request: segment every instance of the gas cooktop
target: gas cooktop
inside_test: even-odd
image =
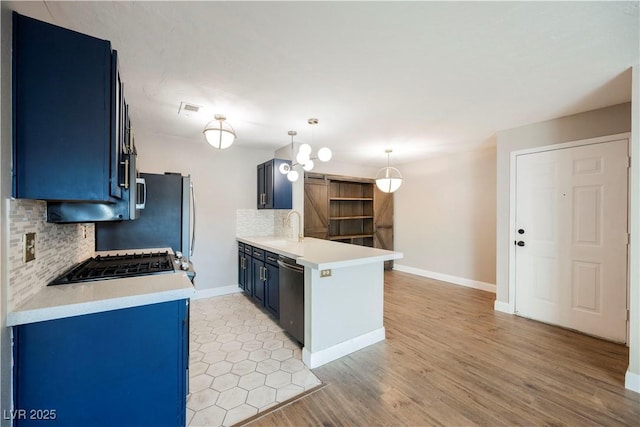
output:
[[[58,285],[110,279],[167,273],[174,273],[174,267],[173,258],[168,252],[143,253],[141,254],[137,253],[120,255],[120,254],[104,256],[99,255],[88,259],[78,264],[70,269],[62,275],[52,281],[48,285]]]

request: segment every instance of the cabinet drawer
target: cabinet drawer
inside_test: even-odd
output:
[[[245,244],[241,242],[238,242],[238,248],[239,252],[244,252],[245,250]]]
[[[244,244],[244,252],[249,255],[252,255],[252,249],[253,249],[250,245],[246,244]]]
[[[264,261],[265,259],[265,251],[262,249],[257,248],[253,248],[252,251],[251,256],[255,259],[261,260]]]
[[[279,256],[278,254],[266,251],[265,254],[266,259],[265,260],[267,263],[275,266],[278,267],[278,263],[277,262],[279,258]]]

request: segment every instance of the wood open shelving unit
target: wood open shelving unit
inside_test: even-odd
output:
[[[333,175],[327,175],[307,172],[305,176],[304,207],[304,235],[306,236],[359,245],[393,250],[393,195],[381,192],[377,188],[373,179]],[[392,268],[392,260],[385,263],[385,268]]]
[[[330,179],[328,183],[329,189],[329,220],[328,239],[331,240],[373,247],[374,241],[373,182],[368,181],[360,182],[350,180]]]

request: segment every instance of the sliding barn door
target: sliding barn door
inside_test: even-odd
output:
[[[329,205],[328,184],[326,180],[313,178],[306,178],[304,186],[304,236],[322,239],[327,239],[329,227]]]

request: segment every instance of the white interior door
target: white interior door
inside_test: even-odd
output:
[[[627,251],[628,143],[626,139],[595,144],[520,155],[516,159],[516,209],[515,292],[516,314],[573,329],[618,342],[626,342],[627,270]]]

